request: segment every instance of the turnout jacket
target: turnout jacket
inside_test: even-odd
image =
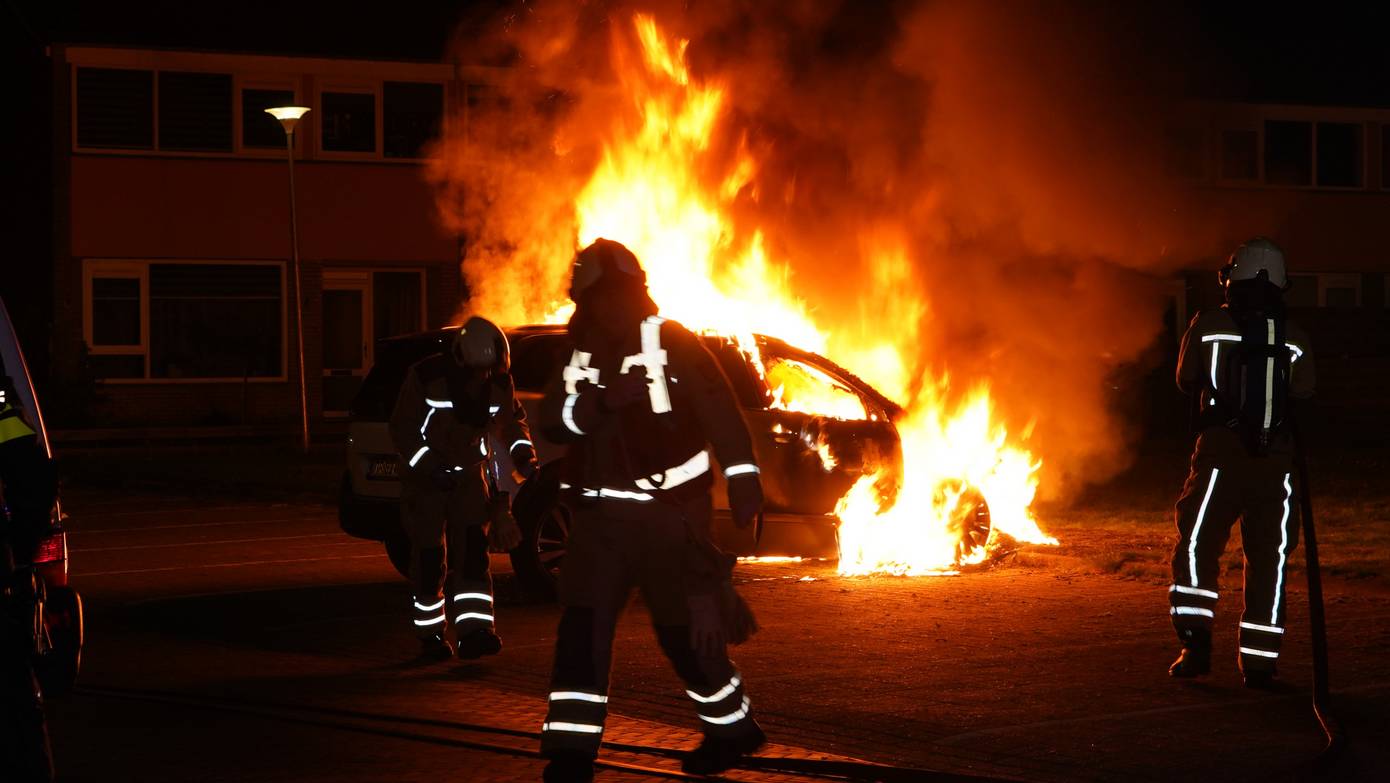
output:
[[[679,504],[707,494],[714,482],[708,444],[727,477],[744,476],[758,478],[751,440],[728,382],[700,338],[677,323],[652,315],[620,341],[575,346],[569,364],[549,384],[540,408],[541,432],[553,442],[569,444],[563,480],[580,497],[645,502],[655,500]],[[603,404],[604,388],[624,371],[647,373],[648,396],[618,411],[608,411]]]
[[[1199,311],[1192,320],[1182,340],[1177,369],[1177,385],[1182,392],[1197,396],[1202,421],[1212,423],[1232,417],[1231,400],[1239,395],[1241,330],[1227,306],[1218,309]],[[1288,374],[1284,380],[1288,396],[1295,399],[1305,399],[1313,396],[1315,380],[1312,346],[1306,334],[1297,324],[1285,319],[1283,350],[1287,352]]]
[[[535,459],[535,452],[522,405],[515,398],[511,374],[503,374],[490,379],[475,396],[450,389],[449,375],[451,359],[441,354],[428,357],[412,366],[406,376],[389,423],[392,440],[406,467],[406,482],[419,484],[440,468],[453,472],[475,469],[488,457],[488,435],[494,433],[505,446],[514,466],[518,469]]]

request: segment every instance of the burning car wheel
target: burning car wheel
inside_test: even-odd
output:
[[[988,504],[984,496],[977,488],[958,481],[945,482],[937,488],[937,507],[951,507],[950,530],[956,537],[956,564],[977,563],[984,559],[992,532],[992,522]]]
[[[48,589],[44,607],[44,621],[49,636],[50,648],[39,661],[35,669],[44,693],[60,697],[70,691],[75,684],[80,668],[84,631],[82,600],[76,591],[68,587],[54,587]]]
[[[559,501],[559,483],[560,461],[556,460],[544,466],[535,478],[523,484],[516,494],[513,505],[513,513],[523,533],[522,543],[509,553],[513,569],[524,592],[538,600],[554,600],[559,569],[565,556],[571,521],[570,511]]]

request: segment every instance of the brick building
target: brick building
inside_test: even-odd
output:
[[[465,90],[454,65],[445,63],[356,60],[81,46],[53,47],[53,307],[50,375],[61,423],[109,427],[227,424],[290,425],[298,416],[298,379],[286,145],[283,130],[263,109],[283,104],[311,107],[295,134],[295,171],[302,284],[305,363],[311,427],[342,416],[362,374],[370,367],[376,338],[447,324],[460,306],[459,238],[441,229],[421,166],[428,146]]]
[[[1220,224],[1232,247],[1253,235],[1267,234],[1279,242],[1289,256],[1292,286],[1287,295],[1290,315],[1309,331],[1317,351],[1320,407],[1347,430],[1365,428],[1383,438],[1390,400],[1383,390],[1390,381],[1390,173],[1390,108],[1225,102],[1195,103],[1170,133],[1170,167],[1190,183],[1194,212]],[[1224,259],[1197,259],[1183,276],[1175,329],[1198,308],[1221,303],[1214,273]]]

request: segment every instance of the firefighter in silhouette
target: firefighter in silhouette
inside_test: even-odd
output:
[[[449,351],[427,357],[410,368],[390,419],[390,434],[406,467],[402,485],[402,521],[411,542],[410,580],[413,588],[413,621],[427,657],[445,658],[453,653],[445,635],[447,621],[452,618],[459,657],[467,660],[499,652],[502,642],[496,634],[488,546],[499,551],[511,550],[520,542],[521,534],[508,509],[508,499],[488,478],[492,441],[506,446],[511,464],[525,479],[535,475],[537,460],[521,404],[514,397],[508,342],[500,329],[485,318],[472,317],[459,330]]]
[[[726,644],[741,642],[757,628],[731,585],[732,561],[710,541],[712,469],[724,471],[735,525],[746,529],[761,510],[762,492],[751,441],[726,378],[697,336],[661,316],[646,290],[645,275],[634,255],[620,243],[601,239],[577,254],[569,293],[577,305],[568,327],[573,343],[572,360],[548,389],[539,412],[545,437],[569,444],[561,486],[574,517],[560,582],[561,616],[541,752],[550,759],[545,781],[590,781],[604,728],[614,627],[633,587],[639,588],[650,612],[658,642],[684,683],[704,729],[704,742],[683,760],[683,769],[694,774],[713,774],[729,768],[766,741],[752,716],[742,677],[727,656]]]
[[[1169,590],[1171,617],[1183,650],[1169,670],[1173,677],[1190,678],[1209,673],[1220,563],[1233,524],[1239,517],[1245,561],[1244,613],[1239,624],[1239,663],[1247,687],[1268,688],[1273,682],[1285,626],[1285,589],[1288,558],[1297,541],[1297,509],[1291,481],[1293,446],[1290,428],[1291,400],[1310,397],[1314,388],[1313,356],[1307,336],[1285,317],[1283,294],[1288,286],[1284,254],[1273,242],[1260,236],[1238,247],[1220,273],[1226,303],[1218,309],[1201,311],[1194,317],[1182,341],[1177,374],[1179,389],[1195,398],[1200,433],[1191,460],[1191,469],[1175,509],[1179,536],[1172,558],[1173,583]]]
[[[0,512],[0,780],[52,781],[53,771],[40,688],[34,671],[36,583],[30,568],[40,541],[48,528],[58,491],[53,464],[33,427],[25,418],[13,382],[0,363],[0,482],[3,486],[5,509]]]

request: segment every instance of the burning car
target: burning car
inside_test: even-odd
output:
[[[726,508],[716,510],[716,538],[724,549],[742,556],[796,556],[830,559],[839,556],[837,505],[857,485],[870,479],[878,503],[891,506],[900,486],[903,454],[895,423],[903,410],[864,381],[827,359],[771,337],[753,336],[754,343],[708,333],[703,339],[728,378],[754,442],[766,496],[765,517],[753,532],[733,529]],[[352,404],[347,459],[339,496],[342,528],[351,535],[383,541],[394,565],[404,573],[410,548],[397,513],[402,466],[389,437],[386,424],[409,366],[428,355],[446,349],[454,332],[439,330],[383,340],[377,346],[375,363]],[[516,490],[515,511],[526,538],[510,555],[516,572],[528,590],[547,591],[562,559],[571,515],[558,500],[557,463],[564,449],[534,434],[543,467],[537,479],[517,489],[501,470],[501,488]],[[572,349],[563,325],[536,325],[508,330],[517,395],[533,419],[544,387],[568,360]],[[974,494],[959,531],[965,546],[983,545],[989,534],[989,515],[982,498]],[[715,500],[724,498],[722,487],[716,486]]]

